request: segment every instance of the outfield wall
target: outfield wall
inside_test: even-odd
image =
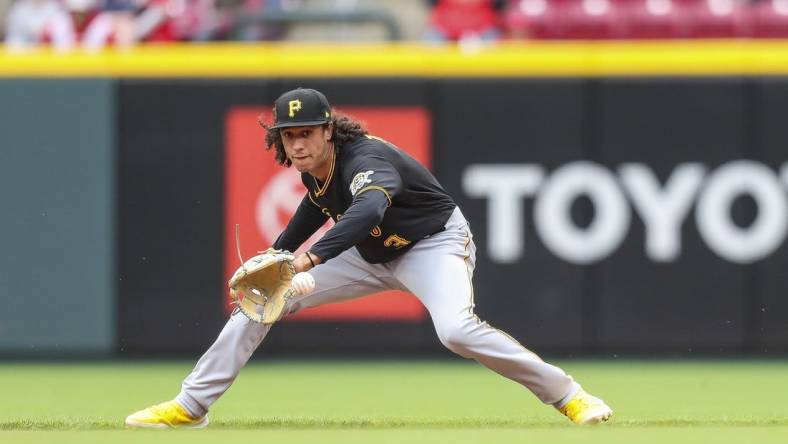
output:
[[[411,59],[411,72],[393,77],[370,71],[366,77],[318,77],[313,70],[299,76],[298,65],[276,64],[273,72],[255,77],[263,62],[233,77],[197,64],[198,78],[179,77],[179,72],[109,72],[110,79],[84,79],[101,68],[67,73],[80,78],[52,82],[65,91],[87,83],[106,93],[81,97],[88,108],[109,103],[103,118],[80,119],[97,125],[57,132],[59,153],[90,135],[108,143],[86,143],[104,156],[39,158],[39,164],[21,160],[39,142],[5,130],[14,156],[5,164],[4,177],[31,177],[44,165],[52,171],[80,171],[79,178],[110,174],[114,183],[89,188],[102,194],[83,209],[77,205],[86,196],[81,188],[62,186],[56,175],[39,173],[32,181],[62,191],[53,202],[66,203],[99,227],[80,224],[88,239],[15,217],[3,221],[2,237],[24,255],[3,255],[9,271],[0,294],[2,337],[0,352],[112,350],[121,355],[202,351],[214,338],[226,318],[225,279],[237,260],[228,253],[227,238],[236,222],[245,227],[246,254],[264,248],[292,210],[291,199],[269,199],[276,186],[298,195],[291,171],[266,169],[271,156],[239,163],[236,152],[259,157],[263,138],[252,117],[267,111],[278,93],[300,85],[323,90],[335,106],[368,121],[372,131],[419,153],[469,217],[478,247],[475,300],[479,315],[538,351],[549,353],[785,353],[788,349],[788,247],[788,131],[782,121],[788,101],[788,51],[764,51],[758,61],[763,77],[743,68],[758,50],[698,51],[695,65],[685,61],[693,48],[676,46],[672,67],[649,70],[666,51],[655,51],[651,58],[623,49],[605,50],[606,45],[586,47],[583,69],[566,46],[552,59],[539,52],[504,53],[482,55],[501,64],[483,67],[458,55],[436,54],[442,68],[452,56],[460,76],[431,71]],[[266,341],[266,351],[443,353],[425,313],[402,295],[389,295],[343,308],[332,308],[277,325]],[[56,323],[33,329],[41,316],[18,305],[27,288],[25,275],[41,288],[57,287],[84,310],[57,312],[72,323],[79,339],[64,345],[47,342]],[[47,232],[64,243],[60,250],[78,253],[49,266],[65,273],[63,279],[29,272],[53,245],[35,234]],[[29,187],[4,188],[9,209],[37,200]],[[31,128],[41,117],[10,112],[9,128]],[[83,291],[92,274],[68,271],[79,266],[111,278]],[[229,189],[246,190],[233,204],[247,211],[231,210]],[[254,176],[256,161],[266,177],[261,181],[237,179]],[[19,80],[0,80],[0,86],[19,91]],[[22,241],[17,225],[29,231],[32,239]],[[22,91],[39,91],[40,85],[28,82]],[[83,252],[85,242],[104,254]],[[526,69],[539,55],[543,64]]]
[[[76,79],[65,82],[54,79],[10,79],[0,81],[0,133],[3,137],[0,152],[0,201],[3,205],[0,226],[0,352],[30,355],[109,354],[115,350],[117,285],[115,234],[116,137],[114,83],[108,79]]]

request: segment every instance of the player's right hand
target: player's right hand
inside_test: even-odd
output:
[[[315,266],[323,262],[318,256],[317,256],[309,252],[309,257],[306,252],[296,257],[293,263],[296,273],[303,272],[307,271],[314,267],[311,265],[314,263]],[[311,261],[309,260],[311,255]]]

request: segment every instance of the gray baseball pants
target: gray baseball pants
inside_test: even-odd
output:
[[[401,257],[385,264],[370,264],[363,260],[354,247],[310,271],[316,282],[315,290],[310,294],[292,299],[288,312],[293,313],[302,309],[356,298],[387,290],[403,290],[411,292],[422,302],[431,315],[438,336],[443,345],[462,357],[471,358],[499,374],[517,382],[529,389],[544,403],[553,404],[566,402],[580,386],[561,369],[545,362],[510,336],[482,321],[474,313],[472,280],[476,249],[468,224],[458,207],[445,225],[445,230],[420,241]],[[232,315],[214,343],[206,352],[183,382],[177,401],[196,417],[203,416],[214,402],[228,389],[272,326],[250,322],[241,312]]]

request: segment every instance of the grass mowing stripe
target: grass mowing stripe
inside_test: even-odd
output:
[[[301,430],[307,433],[330,430],[339,435],[346,431],[359,434],[389,431],[395,434],[434,430],[479,432],[494,429],[516,432],[542,430],[564,434],[574,426],[522,387],[475,364],[458,360],[447,362],[392,361],[300,362],[254,362],[246,367],[232,388],[212,407],[210,428],[225,433],[290,433]],[[610,426],[600,427],[626,436],[642,428],[665,435],[673,430],[717,429],[725,439],[750,428],[763,429],[768,434],[788,435],[788,412],[779,394],[788,391],[788,361],[572,361],[558,362],[591,392],[604,398],[616,412]],[[124,432],[123,419],[133,411],[171,398],[178,392],[182,378],[192,369],[193,361],[156,363],[0,363],[0,432],[15,433],[37,431],[53,433]]]
[[[551,422],[525,419],[519,420],[503,420],[492,418],[352,418],[340,419],[301,417],[262,417],[245,419],[216,420],[211,422],[210,429],[273,429],[290,429],[294,430],[325,429],[421,429],[425,428],[450,429],[500,428],[505,429],[560,428],[572,428],[574,425],[564,422]],[[711,427],[743,427],[788,426],[788,417],[774,417],[772,418],[724,418],[703,420],[686,418],[673,418],[646,420],[615,420],[605,426],[614,428]],[[125,428],[116,420],[97,418],[71,418],[65,419],[31,420],[27,419],[0,421],[0,431],[39,430],[112,430]]]

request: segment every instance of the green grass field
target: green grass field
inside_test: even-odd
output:
[[[256,362],[245,369],[236,383],[211,411],[211,427],[201,431],[143,431],[123,429],[123,418],[130,412],[173,397],[193,363],[29,364],[0,364],[0,443],[30,442],[85,443],[169,442],[212,443],[234,440],[263,440],[292,443],[429,443],[563,442],[580,439],[584,443],[670,443],[711,441],[717,443],[788,443],[788,361],[571,361],[557,362],[593,393],[603,397],[616,411],[613,422],[595,427],[576,427],[519,386],[469,361],[446,361]]]

